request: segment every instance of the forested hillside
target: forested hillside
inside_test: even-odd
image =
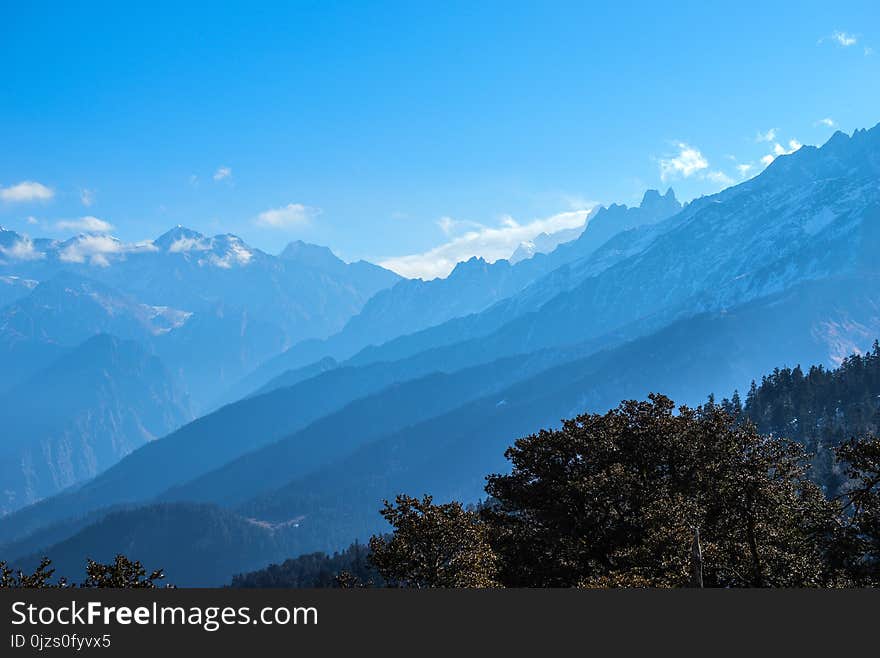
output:
[[[871,351],[862,355],[854,354],[846,357],[838,368],[827,369],[820,365],[810,367],[806,372],[800,367],[776,369],[752,385],[746,397],[743,411],[762,433],[789,437],[802,443],[809,452],[815,454],[815,469],[814,478],[832,492],[838,492],[845,481],[845,474],[835,465],[833,449],[853,437],[880,433],[880,343],[875,342]],[[741,405],[738,394],[730,403],[737,411]]]
[[[368,560],[369,549],[367,545],[356,542],[346,549],[331,555],[321,552],[307,554],[255,571],[235,576],[232,581],[232,587],[279,588],[344,587],[352,579],[364,584],[381,585],[383,581],[377,570]],[[347,574],[348,578],[340,575]]]

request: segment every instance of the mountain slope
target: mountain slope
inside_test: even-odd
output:
[[[15,276],[0,276],[0,308],[26,297],[38,283],[35,280],[25,279]]]
[[[142,447],[91,481],[78,488],[32,505],[0,520],[0,542],[14,541],[50,523],[81,515],[101,507],[148,500],[169,488],[194,481],[183,490],[188,499],[213,499],[218,488],[228,498],[242,498],[241,488],[256,481],[263,487],[288,480],[291,472],[339,455],[373,434],[403,422],[415,422],[571,358],[573,351],[548,351],[447,375],[435,373],[427,375],[408,363],[380,363],[360,368],[340,367],[289,387],[240,401],[196,420],[165,437]],[[253,471],[247,454],[289,436],[270,466],[261,460],[258,472]],[[168,500],[183,499],[179,490],[164,494]],[[307,431],[298,431],[311,424]]]
[[[29,294],[0,310],[0,352],[4,357],[4,368],[0,370],[0,391],[25,379],[71,348],[98,334],[105,333],[146,343],[158,336],[184,324],[189,317],[187,313],[166,307],[155,307],[144,304],[101,283],[76,275],[63,272],[35,286]]]
[[[146,352],[136,343],[101,334],[88,340],[4,395],[0,399],[0,425],[3,429],[5,458],[0,469],[0,512],[6,513],[94,476],[140,446],[169,432],[191,418],[188,403],[160,361]]]
[[[810,361],[835,364],[842,344],[864,349],[873,341],[865,336],[880,333],[880,276],[859,276],[804,283],[794,289],[726,311],[709,313],[677,322],[657,333],[586,358],[565,363],[452,410],[408,426],[402,417],[400,428],[359,446],[347,455],[328,462],[267,493],[265,483],[255,480],[236,482],[259,494],[236,507],[236,513],[276,532],[279,550],[291,555],[340,547],[386,529],[378,511],[382,500],[403,491],[415,495],[430,491],[439,500],[455,498],[471,502],[481,496],[485,474],[505,470],[504,449],[520,436],[585,411],[604,411],[625,398],[641,398],[651,391],[665,392],[680,402],[697,403],[711,391],[728,393],[736,386],[744,390],[751,378],[780,364]],[[129,520],[120,532],[129,532],[131,546],[144,546],[138,557],[153,562],[158,555],[170,569],[189,557],[169,555],[165,546],[146,553],[154,529],[146,523],[142,532],[126,530],[140,525]],[[270,446],[251,456],[253,474],[260,473],[260,463],[270,471],[269,485],[280,462],[277,446]],[[230,556],[251,554],[247,538],[241,547],[227,545]],[[132,511],[132,518],[154,516],[155,505]],[[371,400],[374,414],[381,415],[388,408]],[[351,432],[357,431],[358,415],[350,420]],[[213,579],[217,572],[211,564],[205,568]],[[434,391],[444,390],[435,380],[429,384]],[[80,552],[100,543],[77,545]],[[328,436],[318,428],[313,437]],[[77,555],[65,547],[63,555]],[[188,541],[188,530],[179,535]]]
[[[792,290],[724,312],[710,313],[678,322],[657,333],[602,353],[551,369],[507,389],[364,446],[347,457],[240,506],[239,512],[272,522],[294,517],[301,519],[296,549],[302,552],[332,548],[383,529],[377,511],[382,501],[404,491],[416,496],[429,491],[439,499],[475,500],[480,494],[485,474],[506,469],[502,451],[516,438],[585,411],[605,411],[622,399],[641,398],[654,391],[670,395],[677,401],[695,405],[710,392],[728,393],[737,387],[744,391],[751,379],[779,364],[806,362],[836,364],[843,344],[864,351],[870,347],[874,335],[880,335],[880,277],[872,276],[805,283]]]
[[[577,350],[552,352],[548,351],[502,359],[495,362],[450,373],[435,372],[409,381],[396,383],[377,392],[357,399],[335,412],[323,417],[295,433],[243,455],[200,477],[169,489],[160,496],[167,500],[208,501],[231,505],[253,495],[255,491],[277,487],[299,474],[304,474],[381,436],[447,412],[475,399],[534,375],[553,365],[575,358]]]
[[[281,532],[211,505],[168,504],[114,511],[65,540],[44,548],[40,553],[15,559],[15,567],[30,571],[37,565],[43,554],[50,555],[57,574],[66,576],[72,582],[80,581],[85,571],[86,557],[108,564],[120,553],[143,562],[148,570],[159,568],[164,570],[166,583],[186,587],[217,587],[229,582],[230,576],[282,558],[285,554],[284,544],[279,538]]]

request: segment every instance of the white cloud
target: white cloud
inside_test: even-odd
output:
[[[230,178],[232,176],[232,172],[231,168],[224,166],[220,166],[213,175],[213,180],[218,181]]]
[[[832,33],[830,38],[843,47],[848,47],[856,44],[858,40],[856,36],[842,31],[836,31]]]
[[[36,250],[33,241],[28,236],[23,236],[9,247],[0,246],[0,253],[10,259],[22,261],[28,261],[41,259],[45,257],[45,254]]]
[[[255,219],[255,223],[260,226],[281,229],[287,229],[308,224],[312,218],[319,214],[319,209],[309,207],[302,204],[291,203],[286,206],[265,211],[259,214]]]
[[[747,164],[743,163],[745,164],[740,164],[736,165],[736,168],[741,177],[745,178],[748,174],[753,168],[753,164]]]
[[[659,162],[661,180],[665,183],[670,179],[682,177],[687,178],[694,176],[701,181],[707,181],[724,186],[732,185],[735,181],[721,170],[711,170],[709,162],[699,149],[682,142],[677,143],[679,154],[673,157],[661,158]]]
[[[30,225],[35,225],[39,223],[39,221],[36,217],[32,216],[28,216],[25,221]]]
[[[870,56],[874,54],[874,50],[872,47],[866,46],[865,46],[863,51],[865,56]]]
[[[90,235],[83,237],[67,246],[60,252],[59,257],[63,262],[82,263],[89,259],[92,264],[105,267],[110,264],[106,255],[123,253],[123,246],[121,242],[109,236],[98,236]]]
[[[679,153],[675,156],[659,160],[661,180],[665,182],[669,179],[681,176],[686,178],[702,170],[706,169],[709,165],[706,159],[699,150],[688,145],[686,143],[678,142]]]
[[[80,198],[81,202],[85,207],[89,207],[93,205],[95,197],[95,193],[94,190],[84,188],[80,190]]]
[[[93,216],[87,216],[74,220],[63,220],[56,222],[55,226],[57,230],[68,231],[98,233],[105,233],[114,229],[113,225],[103,220]]]
[[[827,127],[835,127],[835,122],[831,117],[827,117],[821,119],[816,122],[816,125],[823,125]]]
[[[766,166],[773,162],[775,158],[775,156],[771,154],[767,154],[761,158],[760,162]]]
[[[41,183],[33,181],[24,181],[12,186],[4,188],[0,187],[0,199],[7,202],[15,202],[46,201],[54,197],[54,191]]]
[[[447,216],[443,216],[436,222],[445,235],[449,236],[465,228],[481,228],[484,226],[476,222],[465,220],[456,220]]]
[[[773,142],[776,138],[777,132],[775,128],[772,128],[767,131],[758,133],[755,138],[756,142]]]
[[[128,244],[122,242],[112,237],[103,235],[85,235],[76,239],[62,249],[59,255],[61,261],[75,263],[83,263],[88,262],[92,265],[103,267],[110,266],[110,256],[121,256],[127,253],[142,251],[156,251],[157,247],[150,242],[143,242]]]
[[[469,222],[479,227],[471,230],[425,252],[386,259],[379,264],[406,277],[429,279],[448,276],[457,263],[476,256],[491,262],[508,257],[521,242],[533,240],[537,235],[582,226],[590,213],[589,209],[561,213],[521,225],[509,216],[502,217],[497,227],[490,227]]]
[[[450,235],[454,229],[455,224],[455,220],[447,216],[445,216],[440,218],[437,222],[437,224],[446,235]]]

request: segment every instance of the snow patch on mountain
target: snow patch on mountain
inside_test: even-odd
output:
[[[211,249],[211,243],[203,237],[196,238],[190,237],[180,237],[173,242],[167,249],[168,253],[185,253],[191,251],[206,251]]]

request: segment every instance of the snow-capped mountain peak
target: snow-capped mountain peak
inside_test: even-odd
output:
[[[161,252],[174,255],[180,255],[202,266],[212,266],[229,269],[235,266],[247,266],[253,259],[257,251],[250,247],[239,237],[232,234],[223,234],[210,237],[181,225],[178,225],[155,239],[152,243]]]
[[[178,224],[177,226],[164,233],[153,241],[154,245],[161,250],[170,253],[178,253],[193,250],[206,250],[211,247],[207,244],[207,237],[198,232]]]

